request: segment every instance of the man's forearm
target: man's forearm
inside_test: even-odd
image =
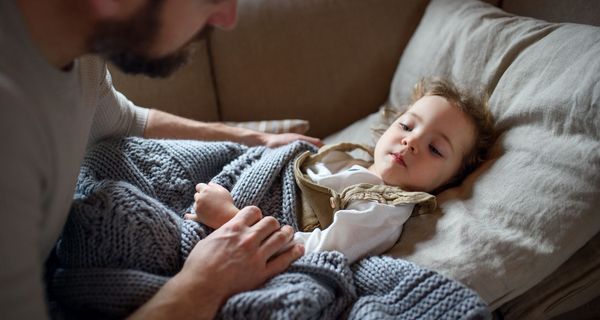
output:
[[[213,319],[223,301],[219,294],[207,287],[202,287],[192,278],[188,277],[184,274],[180,273],[168,281],[150,300],[128,317],[128,319],[145,319]]]
[[[144,133],[144,137],[149,138],[160,138],[189,139],[209,141],[224,141],[224,140],[236,142],[252,146],[262,144],[260,132],[247,129],[228,126],[217,122],[202,122],[189,119],[152,109],[149,113],[146,127]]]

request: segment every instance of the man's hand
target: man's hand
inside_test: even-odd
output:
[[[214,229],[217,229],[230,220],[236,215],[239,210],[234,204],[233,198],[228,190],[218,184],[212,183],[207,184],[201,183],[196,185],[196,192],[194,196],[195,201],[193,207],[195,212],[185,214],[183,218],[202,223]]]
[[[261,136],[261,144],[271,148],[273,148],[285,145],[298,140],[305,141],[314,145],[320,148],[323,144],[320,139],[299,134],[294,133],[290,133],[272,134],[266,133]]]
[[[277,256],[274,256],[280,249],[288,244],[293,238],[293,229],[288,226],[280,227],[279,222],[272,217],[263,217],[258,207],[245,207],[235,217],[197,244],[190,254],[182,271],[190,273],[203,282],[212,282],[212,292],[221,292],[225,298],[235,293],[252,289],[260,285],[273,276],[285,270],[292,261],[300,257],[303,253],[303,247],[295,246]]]
[[[198,242],[187,259],[182,270],[163,287],[150,301],[134,314],[131,318],[154,319],[165,317],[183,319],[211,319],[226,300],[234,294],[256,288],[275,275],[285,270],[291,263],[302,255],[304,250],[302,246],[297,244],[282,252],[277,253],[289,244],[293,237],[293,229],[288,226],[281,227],[273,217],[263,217],[258,207],[245,207],[235,217],[204,239]]]

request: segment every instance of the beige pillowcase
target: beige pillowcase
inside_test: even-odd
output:
[[[548,276],[600,231],[600,149],[600,28],[573,24],[556,24],[512,15],[485,3],[471,0],[433,0],[403,54],[393,80],[389,102],[396,107],[408,102],[413,85],[423,76],[438,75],[454,78],[460,84],[475,88],[482,86],[491,93],[490,104],[498,127],[502,134],[493,151],[494,157],[472,175],[459,187],[447,190],[439,195],[441,212],[408,219],[400,240],[388,254],[409,260],[438,271],[475,289],[494,309],[525,292]],[[593,265],[594,261],[584,260],[578,264]],[[582,294],[581,304],[588,298]]]
[[[382,123],[383,119],[383,108],[379,108],[381,109],[353,123],[349,126],[335,133],[330,135],[323,139],[324,144],[332,144],[344,142],[350,142],[360,144],[364,144],[372,146],[375,146],[377,139],[372,133],[372,129]]]
[[[259,121],[237,122],[223,122],[226,124],[232,126],[240,127],[262,132],[279,134],[280,133],[292,133],[305,134],[309,130],[310,126],[308,121],[299,119],[284,119],[282,120],[267,120]]]

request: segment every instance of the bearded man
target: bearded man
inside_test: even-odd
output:
[[[237,0],[1,0],[0,5],[0,139],[2,178],[0,184],[0,211],[2,222],[0,237],[0,319],[43,319],[49,317],[43,282],[44,263],[58,238],[67,217],[80,164],[87,146],[107,137],[132,135],[153,138],[174,138],[208,140],[228,140],[251,145],[277,146],[299,139],[319,145],[319,139],[294,134],[274,135],[187,119],[156,110],[149,110],[135,105],[113,87],[105,60],[109,60],[125,72],[165,77],[185,63],[187,44],[205,34],[210,27],[233,28],[236,22]],[[132,318],[188,318],[207,319],[213,317],[222,303],[232,294],[254,288],[286,268],[302,254],[303,248],[297,245],[275,256],[293,237],[292,227],[279,225],[275,219],[263,216],[257,207],[246,207],[234,219],[197,244],[182,269],[149,301],[133,314]]]

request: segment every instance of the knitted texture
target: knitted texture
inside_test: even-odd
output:
[[[237,206],[258,205],[264,213],[296,228],[296,188],[293,175],[293,159],[303,151],[315,151],[313,146],[299,142],[275,149],[248,147],[237,144],[127,138],[102,142],[91,148],[83,161],[70,214],[56,249],[58,268],[52,272],[48,283],[51,300],[78,312],[78,317],[95,314],[105,318],[122,318],[144,303],[171,277],[179,271],[194,245],[212,231],[209,227],[181,218],[193,202],[196,183],[212,181],[230,190]],[[486,306],[475,293],[458,283],[399,259],[372,257],[364,259],[350,268],[344,256],[337,252],[318,252],[302,257],[285,272],[271,279],[259,289],[234,295],[222,307],[217,316],[222,319],[334,319],[342,316],[352,318],[389,318],[476,319],[490,317]]]
[[[360,297],[351,308],[348,319],[482,319],[491,318],[486,305],[470,290],[458,283],[430,270],[423,269],[408,261],[386,257],[377,257],[373,256],[359,261],[352,266],[357,293]]]
[[[285,272],[271,279],[260,289],[235,295],[229,299],[221,309],[219,315],[219,319],[336,319],[356,298],[356,294],[353,284],[352,274],[343,255],[338,252],[322,252],[308,254],[297,261]]]

